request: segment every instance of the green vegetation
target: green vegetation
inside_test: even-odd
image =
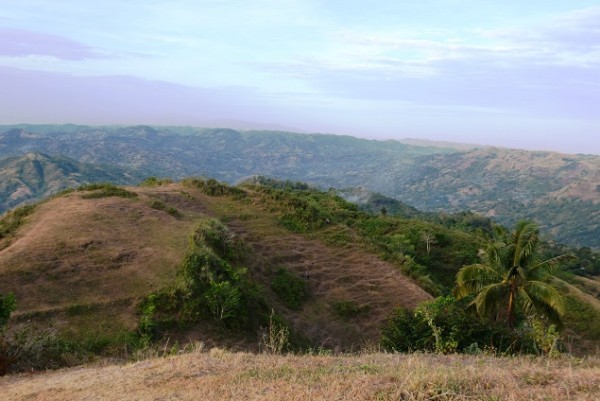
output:
[[[35,209],[35,205],[26,205],[15,209],[5,214],[0,220],[0,239],[7,237],[11,235],[25,222],[25,218],[31,214]]]
[[[451,296],[445,296],[422,304],[414,311],[401,308],[396,309],[382,330],[382,346],[387,350],[399,352],[425,351],[443,353],[463,352],[474,353],[485,351],[504,353],[517,351],[520,344],[515,343],[511,334],[506,328],[495,325],[488,321],[481,320],[467,310],[468,301],[458,300]]]
[[[596,256],[590,248],[570,249],[539,241],[538,227],[529,223],[518,224],[515,234],[504,232],[487,219],[472,213],[438,216],[371,213],[340,197],[335,190],[321,191],[301,183],[268,179],[246,181],[237,188],[211,179],[193,178],[183,181],[189,193],[179,183],[166,188],[137,190],[147,203],[134,204],[159,225],[173,223],[176,242],[185,245],[185,235],[193,227],[182,259],[183,248],[178,248],[170,271],[137,293],[139,319],[135,335],[122,330],[106,336],[83,333],[74,341],[66,333],[31,329],[11,335],[11,341],[24,357],[19,369],[63,366],[70,360],[82,361],[115,347],[129,354],[154,347],[168,337],[207,330],[210,341],[228,340],[245,344],[259,341],[261,349],[280,352],[298,344],[298,338],[291,338],[285,320],[303,323],[301,336],[319,324],[352,333],[348,338],[387,314],[393,307],[382,297],[373,302],[365,297],[352,297],[346,288],[360,287],[366,280],[360,267],[338,277],[336,272],[349,266],[341,263],[328,270],[312,263],[326,258],[306,258],[306,253],[342,255],[351,251],[356,265],[363,266],[362,251],[375,261],[373,271],[391,280],[406,279],[392,270],[396,267],[437,298],[410,310],[397,308],[382,329],[382,346],[389,351],[413,351],[511,354],[516,353],[554,354],[561,346],[562,333],[576,333],[593,346],[600,338],[597,322],[600,314],[582,294],[578,298],[568,292],[584,286],[573,277],[572,272],[596,272]],[[61,320],[99,313],[99,304],[65,302],[47,314]],[[133,192],[108,184],[93,184],[79,188],[84,197],[137,196]],[[62,252],[87,257],[105,243],[88,239],[72,245],[61,237]],[[113,275],[107,266],[113,260],[110,269],[121,269],[135,251],[120,249],[93,266]],[[34,207],[15,210],[0,220],[3,235],[10,235],[23,221]],[[54,259],[42,266],[46,276],[58,283],[62,273]],[[562,311],[559,292],[566,296],[565,332],[552,324]],[[550,273],[557,272],[566,282],[564,287],[553,289]],[[155,218],[161,214],[150,210],[146,206],[178,216],[184,211],[186,219]],[[314,270],[314,278],[328,277],[328,286],[316,287],[308,277]],[[366,292],[387,286],[388,282],[370,280]],[[561,250],[582,256],[578,261],[557,256]],[[278,251],[291,244],[303,244],[286,252]],[[129,297],[123,301],[129,308],[137,297]],[[458,284],[457,299],[450,296],[454,285]],[[558,262],[566,264],[566,271],[556,271]],[[420,290],[413,299],[428,299]],[[138,212],[126,224],[137,224]],[[320,342],[304,342],[302,350]],[[339,285],[336,292],[321,289]],[[298,273],[306,266],[305,278]],[[46,359],[35,359],[42,354],[49,355]],[[32,314],[47,313],[33,309]],[[272,312],[273,305],[282,315]],[[285,240],[274,241],[275,235]],[[197,215],[221,218],[201,218]]]
[[[332,307],[337,315],[343,319],[351,319],[364,314],[368,313],[369,309],[370,309],[368,305],[360,305],[353,301],[339,301],[334,303],[333,303]]]
[[[135,193],[109,183],[94,183],[92,184],[87,184],[79,187],[76,191],[83,192],[90,192],[82,195],[82,198],[87,199],[92,199],[108,197],[113,197],[134,198],[139,196]]]
[[[244,260],[243,244],[233,240],[226,226],[214,219],[204,219],[190,235],[187,252],[179,268],[176,281],[169,287],[148,296],[140,305],[140,316],[139,330],[143,343],[159,337],[160,330],[175,326],[183,327],[191,325],[201,319],[211,319],[224,329],[251,330],[256,329],[262,324],[266,324],[268,317],[268,308],[260,289],[248,279],[246,269],[240,266]]]
[[[398,216],[383,216],[360,211],[357,206],[339,197],[336,191],[325,192],[314,189],[295,189],[290,185],[272,185],[273,180],[265,182],[273,186],[244,184],[246,188],[255,190],[261,198],[261,203],[271,211],[279,215],[280,224],[290,231],[321,239],[326,244],[342,248],[357,240],[368,250],[379,254],[383,259],[395,263],[402,272],[416,280],[419,285],[434,295],[449,293],[454,284],[454,276],[461,266],[476,262],[478,250],[483,244],[484,238],[468,228],[463,229],[446,227],[437,223]]]
[[[173,183],[173,180],[169,178],[157,178],[156,176],[152,176],[147,178],[138,184],[139,186],[144,187],[154,187],[166,185]]]
[[[195,188],[200,190],[207,195],[212,196],[235,195],[239,197],[245,197],[245,192],[239,188],[230,186],[226,184],[220,182],[212,178],[208,179],[197,177],[195,178],[187,178],[181,181],[183,185],[191,188]]]
[[[296,275],[284,268],[278,268],[271,282],[271,287],[280,300],[290,309],[300,309],[303,302],[309,297],[309,292],[305,281]]]
[[[10,318],[11,313],[15,310],[16,306],[15,296],[11,294],[3,295],[0,294],[0,377],[7,373],[10,366],[14,361],[13,353],[9,344],[7,344],[5,337],[6,327]]]
[[[181,217],[181,213],[175,208],[166,205],[165,203],[158,199],[153,199],[150,204],[150,206],[154,209],[164,211],[171,215],[172,216],[177,218]]]
[[[539,260],[538,248],[539,242],[539,230],[535,224],[523,220],[517,226],[513,235],[502,235],[499,242],[489,244],[482,255],[483,263],[462,267],[457,276],[457,296],[461,298],[471,295],[475,296],[472,303],[480,316],[497,320],[504,320],[510,328],[515,328],[517,313],[521,309],[527,316],[536,315],[556,323],[560,323],[560,318],[564,313],[564,305],[562,297],[549,280],[558,263],[564,258],[559,257],[545,260]]]
[[[11,314],[16,308],[16,302],[15,298],[13,294],[1,295],[0,293],[0,335],[2,334],[7,324]]]

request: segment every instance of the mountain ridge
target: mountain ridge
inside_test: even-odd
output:
[[[375,141],[344,136],[257,131],[242,132],[231,129],[195,129],[187,127],[172,128],[139,126],[129,127],[62,127],[43,126],[36,132],[14,130],[0,134],[0,158],[34,150],[54,154],[62,153],[81,162],[115,165],[141,176],[169,176],[175,179],[197,175],[208,176],[231,183],[252,175],[261,175],[306,182],[324,188],[362,187],[399,200],[423,211],[473,211],[496,219],[504,225],[512,225],[514,221],[525,218],[536,220],[544,227],[544,233],[557,241],[600,249],[600,215],[597,211],[600,194],[600,157],[591,155],[567,155],[554,152],[536,152],[495,148],[480,148],[467,151],[429,146],[413,146],[394,141]]]

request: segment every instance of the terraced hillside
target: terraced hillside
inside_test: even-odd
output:
[[[23,226],[0,241],[0,293],[14,292],[19,304],[14,316],[14,329],[25,324],[51,325],[71,338],[87,338],[96,335],[114,339],[136,329],[139,318],[137,305],[148,294],[169,286],[176,279],[177,269],[185,253],[189,234],[200,221],[216,217],[225,223],[234,237],[243,242],[248,258],[247,268],[252,281],[261,284],[268,302],[289,324],[293,330],[312,344],[334,348],[349,349],[378,341],[380,325],[396,305],[411,307],[432,297],[403,274],[397,264],[383,261],[348,233],[344,246],[335,246],[288,230],[280,225],[281,214],[273,210],[260,194],[248,188],[242,201],[229,196],[209,196],[198,189],[180,184],[169,184],[160,186],[127,188],[127,197],[102,195],[102,189],[75,191],[42,203],[27,217]],[[299,308],[288,308],[269,285],[281,268],[301,279],[308,289],[308,296]],[[173,338],[219,343],[219,329],[201,324],[169,333]],[[257,332],[237,340],[247,348],[257,347]],[[351,315],[340,314],[339,305],[352,306]]]

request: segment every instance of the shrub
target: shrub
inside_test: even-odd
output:
[[[464,299],[459,301],[450,296],[445,296],[423,303],[414,310],[398,309],[393,313],[382,331],[382,345],[385,349],[402,352],[413,351],[430,351],[442,353],[455,352],[464,352],[482,346],[501,352],[520,350],[524,350],[524,343],[530,340],[524,338],[516,338],[502,326],[496,326],[489,322],[480,321],[477,316],[467,311],[467,303]]]
[[[0,335],[6,326],[10,317],[11,313],[15,310],[16,306],[16,301],[14,295],[10,293],[6,295],[0,295]]]
[[[238,199],[247,196],[246,192],[242,189],[237,187],[233,187],[223,183],[211,178],[207,179],[197,177],[195,178],[187,178],[182,181],[182,184],[185,186],[198,189],[205,194],[210,196],[214,196],[233,195]]]
[[[153,199],[150,204],[150,207],[154,209],[164,211],[171,215],[172,216],[177,218],[181,217],[181,213],[175,208],[168,206],[163,202],[162,201],[157,199]]]
[[[299,309],[304,301],[308,298],[309,294],[307,286],[304,280],[284,268],[279,268],[276,272],[274,277],[271,282],[271,287],[279,299],[290,309]]]
[[[8,236],[13,234],[24,222],[26,217],[32,213],[35,209],[36,205],[24,205],[13,210],[5,214],[0,220],[0,239]]]
[[[359,305],[355,302],[351,301],[339,301],[332,304],[333,308],[336,314],[340,317],[346,319],[352,318],[360,315],[369,311],[370,307],[367,305]]]
[[[146,297],[139,305],[140,320],[138,324],[138,332],[142,346],[158,336],[161,330],[176,325],[185,326],[193,323],[202,318],[212,319],[223,328],[256,329],[266,322],[268,309],[262,291],[248,280],[246,270],[232,264],[239,260],[238,243],[232,240],[229,230],[217,219],[205,219],[190,235],[188,241],[188,250],[177,272],[177,279],[170,287]]]
[[[76,190],[82,192],[82,191],[91,192],[83,195],[82,194],[82,198],[87,199],[92,199],[99,198],[116,196],[117,197],[130,198],[134,198],[139,196],[135,193],[109,183],[94,183],[81,186]]]
[[[142,181],[139,185],[139,186],[146,187],[153,187],[165,185],[173,183],[173,180],[169,178],[164,178],[160,179],[155,176],[151,176]]]

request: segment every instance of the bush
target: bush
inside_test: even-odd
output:
[[[524,338],[516,338],[502,326],[496,326],[489,322],[482,322],[473,314],[467,311],[467,301],[463,300],[459,301],[450,296],[437,298],[421,304],[413,311],[398,308],[392,315],[385,326],[382,333],[382,346],[386,349],[399,352],[418,351],[427,351],[443,353],[472,351],[481,346],[500,352],[522,350],[528,339]]]
[[[172,207],[168,206],[163,202],[162,201],[157,199],[153,199],[150,204],[150,207],[154,209],[164,211],[171,215],[172,216],[177,218],[181,217],[181,213],[176,209]]]
[[[185,186],[198,189],[205,194],[211,196],[235,195],[237,199],[247,196],[246,192],[242,189],[237,187],[233,187],[223,183],[211,178],[209,179],[200,178],[187,178],[182,181],[182,184]]]
[[[109,183],[94,183],[81,186],[76,190],[82,192],[82,191],[91,192],[83,195],[82,194],[82,198],[87,199],[91,199],[107,197],[114,197],[112,196],[127,198],[134,198],[138,196],[136,193],[126,190],[122,188]]]
[[[370,307],[367,305],[359,305],[355,302],[351,301],[339,301],[332,304],[335,313],[339,316],[344,319],[354,318],[360,315],[369,311]]]
[[[173,183],[172,179],[168,178],[164,178],[160,179],[155,176],[152,176],[147,178],[139,184],[139,186],[146,187],[153,187],[165,185]]]
[[[304,301],[308,298],[309,294],[305,281],[300,278],[286,269],[284,268],[279,268],[276,272],[274,277],[271,282],[271,287],[279,299],[290,309],[299,309]]]
[[[0,336],[6,326],[10,317],[11,313],[16,309],[16,301],[14,295],[10,293],[6,295],[0,295]]]
[[[12,210],[4,215],[0,221],[0,239],[1,239],[13,234],[24,222],[26,217],[32,213],[35,209],[35,205],[25,205]]]
[[[178,270],[176,281],[169,287],[148,296],[139,305],[140,320],[138,326],[138,331],[141,345],[146,345],[160,334],[161,330],[175,325],[186,326],[203,318],[214,320],[221,328],[253,330],[266,323],[268,310],[264,296],[258,287],[248,281],[245,270],[232,264],[239,260],[238,243],[232,240],[229,230],[217,219],[206,219],[189,235],[188,250]]]

